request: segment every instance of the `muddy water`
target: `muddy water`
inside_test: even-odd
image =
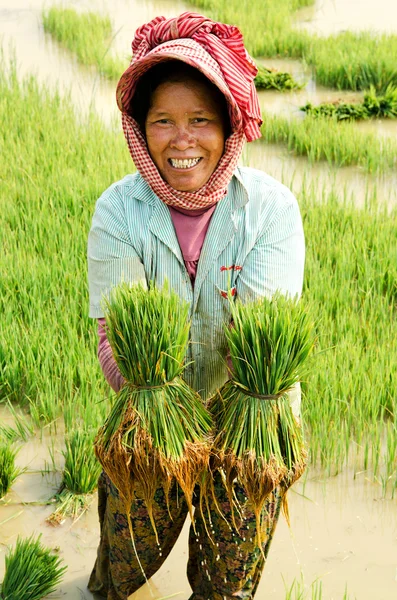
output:
[[[391,208],[397,205],[397,173],[375,178],[366,174],[361,170],[354,167],[333,168],[324,162],[314,163],[309,166],[305,157],[292,156],[286,149],[279,145],[267,144],[258,141],[253,143],[247,144],[243,152],[242,163],[264,171],[285,184],[292,189],[297,196],[304,185],[314,185],[319,192],[319,201],[321,201],[321,190],[336,191],[337,197],[352,200],[357,207],[364,207],[372,197],[376,197],[378,202],[383,202]]]
[[[41,0],[0,0],[0,37],[6,60],[15,50],[19,74],[22,76],[32,74],[36,75],[39,81],[51,86],[57,85],[62,90],[70,93],[79,113],[86,114],[89,108],[94,108],[107,122],[111,122],[117,111],[115,101],[115,85],[98,77],[94,69],[80,66],[71,53],[62,49],[43,30],[41,15],[44,7],[51,6],[52,2],[45,2]],[[93,2],[86,0],[66,0],[60,3],[63,7],[73,8],[79,11],[87,10],[96,11],[110,16],[115,33],[109,51],[120,56],[125,56],[127,65],[131,52],[131,41],[136,28],[157,15],[174,16],[186,9],[183,3],[177,0],[150,0],[143,2],[136,0],[97,0]]]
[[[321,35],[327,35],[346,30],[352,30],[357,31],[370,29],[374,31],[389,33],[397,33],[397,5],[395,0],[378,0],[375,2],[372,0],[316,0],[315,4],[299,11],[296,21],[296,25],[305,29],[311,32],[315,32]]]
[[[280,519],[264,574],[257,593],[257,599],[283,600],[286,596],[285,587],[289,588],[295,579],[308,589],[317,578],[322,581],[324,599],[342,600],[346,585],[350,597],[362,600],[389,600],[397,595],[397,514],[395,501],[382,499],[380,486],[367,481],[363,474],[354,481],[352,474],[346,473],[324,480],[313,472],[306,474],[304,482],[298,482],[289,495],[291,530],[287,525],[284,518]],[[36,438],[23,445],[18,458],[19,466],[28,466],[29,472],[21,475],[4,502],[0,504],[0,556],[5,553],[6,546],[14,544],[18,534],[25,536],[41,532],[44,544],[57,549],[68,566],[68,570],[55,596],[67,600],[93,597],[85,587],[95,558],[99,532],[96,511],[96,496],[87,512],[74,524],[70,519],[57,528],[47,525],[45,521],[54,508],[45,504],[58,488],[61,473],[43,475],[39,472],[51,461],[47,446],[55,445],[55,459],[61,469],[60,451],[62,446],[62,436],[44,433],[41,439]],[[173,551],[161,570],[151,579],[151,585],[144,586],[132,596],[132,600],[151,600],[173,595],[181,600],[187,600],[191,594],[186,575],[188,522]],[[4,561],[0,559],[0,582],[4,571]]]

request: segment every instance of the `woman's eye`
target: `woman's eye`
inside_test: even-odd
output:
[[[208,119],[204,118],[197,118],[192,122],[197,123],[204,123],[208,122]]]

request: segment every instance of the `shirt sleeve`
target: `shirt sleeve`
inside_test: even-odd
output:
[[[114,391],[119,392],[125,381],[114,358],[110,344],[107,338],[105,326],[106,324],[104,317],[103,318],[98,319],[98,334],[99,338],[98,347],[98,357],[102,371],[107,381]]]
[[[115,187],[111,187],[101,196],[97,202],[88,239],[88,272],[89,294],[90,299],[89,316],[93,318],[99,318],[104,316],[102,303],[103,297],[107,297],[112,287],[123,281],[146,283],[144,267],[142,262],[131,242],[128,230],[123,203],[120,191]]]
[[[264,225],[263,230],[259,232],[255,245],[247,255],[238,278],[237,287],[237,294],[244,303],[263,296],[270,297],[277,291],[292,297],[300,296],[302,291],[305,254],[305,246],[302,222],[298,205],[294,196],[288,191],[287,196],[283,192],[281,205],[274,219]]]

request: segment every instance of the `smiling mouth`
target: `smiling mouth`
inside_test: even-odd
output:
[[[201,156],[197,158],[187,159],[177,159],[169,158],[168,161],[171,166],[178,169],[187,169],[192,168],[198,164],[201,160]]]

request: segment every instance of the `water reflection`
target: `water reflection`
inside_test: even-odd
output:
[[[294,193],[298,194],[304,185],[314,184],[320,190],[335,190],[340,198],[352,198],[357,207],[364,207],[375,193],[378,202],[383,202],[392,207],[397,205],[397,173],[388,174],[379,177],[375,177],[367,174],[357,167],[332,167],[324,161],[308,165],[306,157],[293,156],[283,146],[274,144],[266,144],[259,140],[245,146],[242,159],[242,164],[265,171],[276,179],[280,180],[293,189]]]
[[[300,10],[297,14],[295,25],[308,31],[317,33],[321,35],[328,35],[346,30],[359,31],[371,29],[378,32],[397,33],[397,3],[393,0],[379,0],[375,3],[371,0],[316,0],[314,5]]]
[[[289,505],[291,520],[291,530],[282,517],[278,525],[263,577],[258,588],[257,597],[281,600],[286,597],[284,583],[291,585],[293,578],[299,580],[303,572],[307,584],[319,578],[323,581],[324,598],[342,598],[347,581],[350,598],[391,598],[395,596],[395,547],[397,536],[397,514],[394,501],[382,498],[381,486],[367,479],[366,473],[356,474],[347,470],[334,477],[326,477],[311,468],[289,493]],[[55,482],[39,473],[26,473],[21,475],[4,503],[0,503],[0,548],[14,543],[18,534],[25,536],[41,532],[46,545],[59,548],[59,554],[69,566],[57,594],[66,600],[72,600],[93,598],[86,588],[88,578],[95,560],[99,531],[95,494],[89,510],[74,524],[69,518],[61,527],[51,527],[44,522],[54,508],[45,505],[45,500],[53,494]],[[187,522],[171,554],[161,569],[151,580],[151,589],[144,585],[130,600],[151,600],[174,594],[181,600],[187,600],[191,593],[186,576],[188,527]],[[61,447],[60,437],[44,434],[42,439],[38,436],[22,446],[17,463],[38,471],[43,468],[49,457],[48,447],[52,438]],[[0,405],[0,422],[5,416],[9,422],[7,411]],[[4,561],[0,561],[0,581],[4,572]],[[384,590],[384,595],[378,595],[378,590]]]

